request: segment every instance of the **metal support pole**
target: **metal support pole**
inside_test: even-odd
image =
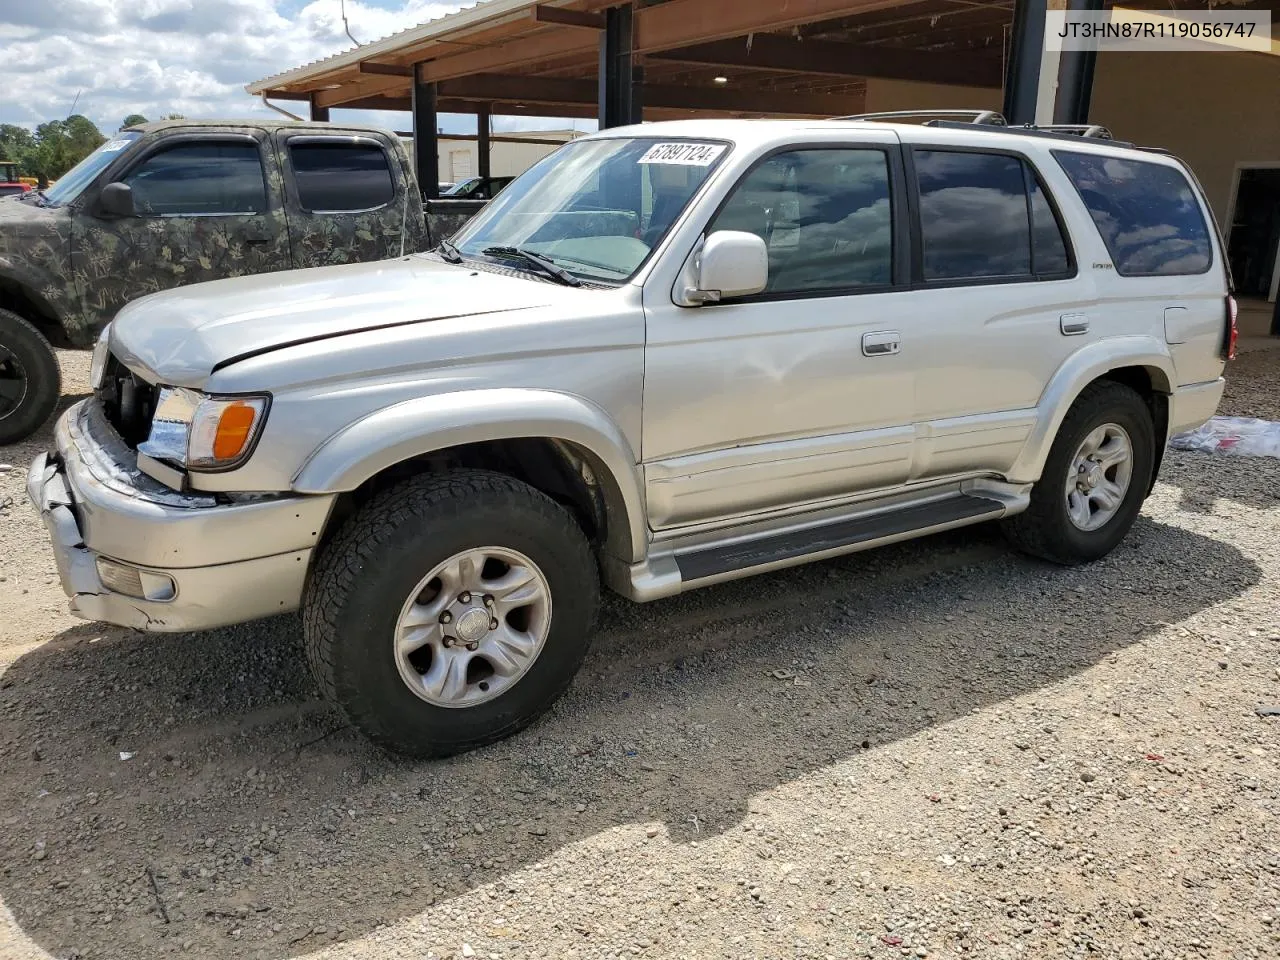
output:
[[[1004,89],[1003,113],[1010,124],[1020,125],[1034,123],[1046,21],[1047,0],[1015,0],[1014,13]]]
[[[490,129],[491,109],[489,104],[482,104],[477,107],[477,130],[478,176],[484,178],[491,176],[491,156]]]
[[[316,101],[316,96],[314,93],[310,95],[310,120],[313,122],[328,122],[330,118],[328,107],[318,105]]]
[[[415,67],[411,106],[412,114],[415,173],[424,199],[433,199],[439,196],[438,124],[436,84],[432,82],[424,82],[419,79]]]
[[[601,36],[598,79],[598,117],[600,129],[640,122],[640,103],[637,86],[637,74],[633,64],[633,8],[631,3],[605,10],[605,28]]]
[[[1062,51],[1058,74],[1058,88],[1052,122],[1068,124],[1087,124],[1088,120],[1096,61],[1096,50],[1082,51]],[[1081,11],[1095,12],[1103,10],[1103,0],[1067,0],[1068,11]]]

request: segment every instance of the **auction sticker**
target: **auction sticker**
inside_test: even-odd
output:
[[[656,143],[638,159],[638,163],[647,164],[666,164],[696,166],[708,166],[720,156],[727,147],[722,144],[682,142]]]
[[[130,139],[115,139],[103,144],[101,148],[102,152],[117,152],[130,144],[134,141]]]

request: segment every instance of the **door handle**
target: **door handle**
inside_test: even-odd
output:
[[[1084,314],[1063,314],[1060,318],[1060,330],[1062,334],[1066,336],[1079,335],[1086,333],[1089,328],[1089,318]]]
[[[900,349],[900,334],[896,331],[876,331],[862,334],[861,347],[863,355],[870,357],[892,355],[899,353]]]

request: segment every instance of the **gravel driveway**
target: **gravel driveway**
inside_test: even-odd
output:
[[[21,491],[26,464],[48,435],[2,454],[16,469],[1,477],[0,572],[0,958],[275,958],[945,957],[1266,958],[1280,957],[1280,719],[1259,716],[1259,704],[1280,705],[1280,461],[1173,452],[1133,534],[1110,558],[1084,569],[1058,569],[1014,555],[985,527],[726,585],[641,607],[607,601],[593,652],[568,696],[548,717],[515,739],[448,762],[401,763],[370,748],[314,697],[292,617],[212,633],[154,637],[70,619],[40,527]],[[1260,350],[1236,362],[1224,412],[1280,418],[1280,351]],[[69,393],[83,392],[87,357],[64,354]]]

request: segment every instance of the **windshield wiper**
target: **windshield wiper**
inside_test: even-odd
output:
[[[446,238],[438,244],[437,250],[445,261],[452,264],[458,264],[463,262],[463,258],[453,243]]]
[[[485,256],[508,257],[515,257],[523,259],[539,268],[546,274],[564,285],[578,287],[582,285],[578,278],[566,270],[555,264],[552,260],[534,252],[514,246],[494,246],[486,248],[482,252]]]

